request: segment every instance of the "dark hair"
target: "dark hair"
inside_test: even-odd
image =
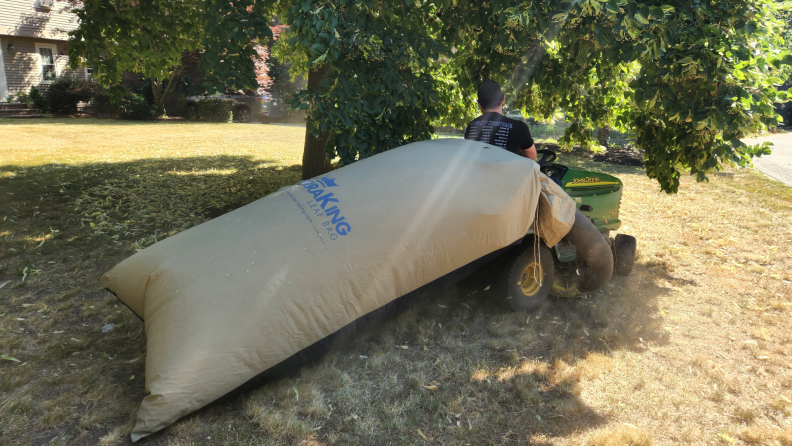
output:
[[[478,88],[478,103],[484,110],[491,109],[498,107],[504,98],[504,95],[498,83],[495,81],[487,79],[481,83]]]

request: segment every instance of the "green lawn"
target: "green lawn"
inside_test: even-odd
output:
[[[552,299],[535,314],[513,313],[496,284],[498,263],[477,273],[459,285],[418,304],[399,317],[353,338],[319,363],[232,401],[201,410],[147,440],[144,444],[268,444],[472,444],[612,445],[685,444],[792,444],[792,301],[792,190],[751,171],[739,170],[713,176],[708,184],[697,184],[685,176],[678,196],[664,196],[639,168],[604,165],[564,154],[561,162],[615,174],[624,181],[626,191],[621,207],[622,231],[639,238],[637,266],[632,276],[615,278],[606,289],[588,298]],[[116,263],[152,243],[298,181],[304,128],[284,126],[163,122],[139,123],[91,119],[41,120],[0,120],[0,374],[0,445],[129,444],[128,434],[144,390],[145,333],[143,323],[99,284],[99,277]]]

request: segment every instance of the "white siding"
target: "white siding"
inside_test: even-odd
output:
[[[68,5],[64,2],[56,1],[51,9],[39,8],[37,0],[0,0],[0,35],[5,35],[25,37],[35,37],[54,40],[67,40],[68,36],[64,31],[74,30],[77,26],[76,15],[62,11]]]
[[[18,53],[12,58],[5,47],[2,54],[5,70],[7,87],[9,94],[15,94],[21,91],[28,92],[32,86],[36,86],[46,95],[47,83],[42,83],[40,60],[36,47],[36,43],[55,45],[57,49],[56,62],[56,75],[60,76],[69,73],[81,78],[85,78],[85,71],[81,67],[73,71],[67,69],[68,63],[68,56],[66,56],[66,42],[62,41],[48,40],[23,37],[12,37],[2,36],[3,46],[12,41]],[[0,0],[0,4],[5,1]]]

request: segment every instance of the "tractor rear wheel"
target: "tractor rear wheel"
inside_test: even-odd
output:
[[[636,254],[637,242],[635,237],[623,234],[617,234],[613,243],[614,265],[614,274],[624,276],[628,275],[632,272]]]
[[[511,265],[507,280],[508,301],[513,310],[530,312],[536,310],[546,299],[552,288],[554,276],[554,264],[553,255],[549,248],[541,241],[537,247],[532,241],[528,240],[522,253],[518,255]]]

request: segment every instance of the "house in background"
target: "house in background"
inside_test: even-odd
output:
[[[68,10],[68,3],[54,0],[0,0],[0,101],[4,102],[20,92],[29,92],[32,86],[37,86],[45,95],[49,83],[56,77],[68,73],[86,79],[90,78],[90,69],[82,68],[75,70],[67,70],[68,60],[66,54],[67,32],[77,27],[77,17]]]

